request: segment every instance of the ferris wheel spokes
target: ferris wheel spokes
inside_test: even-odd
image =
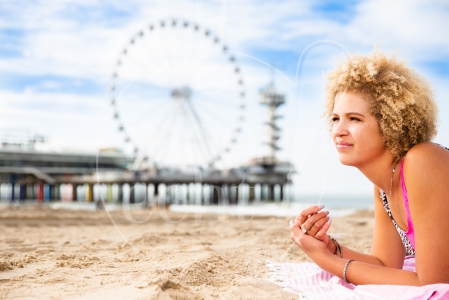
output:
[[[168,152],[167,150],[173,141],[173,135],[172,135],[174,124],[179,118],[179,114],[184,121],[183,121],[186,126],[180,128],[185,132],[179,136],[183,136],[187,139],[189,135],[193,134],[195,147],[201,152],[200,157],[211,159],[213,155],[209,142],[210,138],[203,127],[204,125],[193,107],[191,99],[191,90],[187,87],[175,89],[171,92],[172,98],[169,108],[158,124],[153,130],[153,134],[148,137],[149,144],[152,140],[163,140],[163,142],[158,144],[154,157],[149,157],[155,161],[161,160]],[[145,159],[145,155],[139,155],[132,168],[137,170]],[[180,150],[183,148],[179,147],[177,148]],[[196,155],[194,152],[190,155]],[[178,157],[182,154],[178,153]],[[171,109],[175,106],[174,110]],[[158,138],[163,137],[162,139]]]
[[[140,169],[141,165],[142,165],[143,161],[150,159],[149,158],[146,153],[148,152],[148,146],[151,141],[152,141],[155,134],[159,133],[158,128],[160,128],[163,123],[167,118],[172,111],[171,109],[173,105],[174,106],[175,102],[170,102],[169,106],[166,109],[165,113],[159,123],[153,128],[152,129],[152,134],[148,136],[144,145],[143,151],[139,151],[137,154],[136,159],[133,164],[132,166],[132,170],[136,170]]]
[[[228,54],[228,48],[210,31],[188,21],[169,20],[150,25],[133,36],[120,54],[112,78],[111,91],[112,95],[111,104],[114,109],[114,117],[119,123],[119,128],[125,135],[125,142],[134,144],[135,153],[139,154],[132,168],[139,169],[144,161],[149,158],[156,163],[163,164],[165,156],[168,163],[173,163],[173,157],[190,156],[193,164],[213,164],[218,161],[222,153],[228,152],[240,130],[243,119],[244,105],[236,104],[236,100],[244,101],[243,82],[240,69],[233,56]],[[171,99],[164,102],[163,97],[155,95],[155,89],[172,91]],[[218,119],[214,106],[221,106]],[[172,89],[183,86],[189,89]],[[222,118],[224,114],[232,118]],[[232,127],[232,119],[237,125]],[[143,140],[143,145],[136,143]],[[235,81],[229,79],[237,77]]]

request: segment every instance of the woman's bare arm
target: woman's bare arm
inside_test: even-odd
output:
[[[429,283],[444,282],[449,283],[449,240],[448,236],[449,230],[449,151],[433,143],[422,143],[412,148],[406,155],[404,166],[404,177],[408,193],[409,205],[415,232],[416,270],[420,280],[424,284]]]
[[[374,231],[371,250],[370,254],[375,257],[380,261],[382,266],[401,269],[403,265],[405,254],[405,249],[400,237],[391,219],[386,211],[380,198],[380,190],[375,185],[374,192],[375,220]]]
[[[449,240],[446,235],[449,230],[449,151],[429,143],[413,147],[407,155],[404,170],[409,199],[409,203],[415,231],[416,272],[401,270],[398,261],[400,254],[398,250],[400,241],[386,221],[392,222],[376,213],[376,224],[372,253],[383,265],[372,264],[368,261],[353,261],[348,266],[346,275],[349,282],[356,284],[388,284],[417,286],[438,283],[449,283]],[[330,253],[323,242],[302,233],[298,227],[292,226],[292,239],[323,269],[342,278],[344,265],[348,262],[346,258],[340,258]],[[376,212],[382,207],[376,207]]]

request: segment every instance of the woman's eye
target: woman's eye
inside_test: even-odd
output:
[[[353,121],[359,121],[361,120],[355,117],[351,117],[350,120]]]
[[[333,122],[339,121],[338,120],[338,118],[336,117],[334,117],[330,120]]]

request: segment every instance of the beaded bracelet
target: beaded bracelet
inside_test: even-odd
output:
[[[328,237],[334,242],[335,246],[335,250],[333,254],[336,255],[339,253],[339,255],[342,259],[342,251],[340,246],[336,239],[331,236]]]
[[[343,278],[345,282],[349,284],[349,283],[346,277],[347,268],[350,262],[354,260],[353,259],[349,259],[346,263],[343,270]]]
[[[336,245],[337,245],[340,258],[343,258],[341,247],[337,241],[336,240]]]
[[[338,252],[338,248],[337,244],[338,244],[336,240],[332,238],[331,239],[333,242],[335,246],[335,250],[333,254],[336,255],[337,255]]]

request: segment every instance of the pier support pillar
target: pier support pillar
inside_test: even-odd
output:
[[[225,202],[224,204],[228,205],[230,202],[230,186],[231,185],[227,184],[221,187],[224,189],[222,190],[224,193],[223,198]]]
[[[10,183],[11,187],[10,194],[10,200],[12,203],[15,199],[15,180],[16,182],[15,174],[10,174]]]
[[[19,201],[21,201],[21,202],[25,200],[25,186],[23,185],[19,185]]]
[[[249,202],[253,202],[255,199],[255,185],[253,184],[249,184]]]
[[[156,183],[154,185],[154,194],[155,198],[157,196],[159,196],[159,185],[160,184]]]
[[[135,185],[133,184],[128,185],[130,186],[129,197],[129,202],[130,204],[134,204],[135,202]]]
[[[74,184],[72,184],[72,195],[71,199],[72,201],[76,201],[78,200],[77,189],[78,185]]]
[[[48,184],[44,184],[43,187],[43,198],[45,202],[49,202],[51,198],[50,190],[50,186]]]
[[[204,184],[202,184],[201,187],[201,205],[204,205],[206,200],[206,196],[205,189],[204,189],[206,185]]]
[[[30,186],[29,184],[25,184],[24,187],[24,199],[29,200],[27,199],[31,199],[30,194]]]
[[[106,200],[109,202],[112,202],[113,197],[113,193],[112,184],[107,184]]]
[[[55,186],[53,185],[49,185],[49,200],[51,201],[56,199],[55,190]]]
[[[222,204],[224,205],[226,203],[227,191],[226,192],[227,185],[226,185],[222,183],[222,184],[219,185],[220,191],[218,202],[218,204]]]
[[[93,184],[88,184],[87,186],[86,197],[86,201],[88,202],[92,202],[94,197],[93,192]]]
[[[239,196],[240,190],[239,185],[236,185],[235,188],[235,203],[238,203],[240,197]]]
[[[150,202],[150,195],[149,188],[149,184],[144,183],[145,190],[144,195],[144,199],[145,207],[148,207]]]
[[[186,186],[185,196],[185,200],[186,204],[188,204],[192,201],[190,200],[195,198],[193,197],[192,199],[191,194],[191,185],[189,182]]]
[[[41,183],[38,184],[37,195],[37,199],[39,203],[42,203],[44,199],[44,185]]]
[[[234,184],[230,184],[229,186],[228,184],[228,193],[229,203],[231,204],[235,203],[236,187]]]
[[[211,185],[212,189],[212,203],[218,205],[219,201],[222,197],[221,193],[222,189],[220,186],[216,185]]]
[[[60,189],[60,185],[58,184],[53,186],[54,194],[54,199],[57,200],[61,200]]]
[[[275,199],[275,186],[276,185],[273,184],[269,185],[269,200],[270,200],[274,201]]]
[[[35,191],[34,184],[30,184],[29,187],[28,195],[29,199],[33,199],[34,200],[36,199],[36,195]]]
[[[49,185],[50,193],[50,201],[53,200],[57,200],[57,190],[55,185]]]
[[[153,195],[152,206],[158,206],[160,204],[159,193],[159,183],[153,183]]]
[[[119,183],[118,185],[117,183],[117,201],[118,203],[122,203],[123,201],[123,184]]]
[[[165,186],[165,194],[164,205],[169,205],[173,203],[173,184],[171,183],[166,183]]]

